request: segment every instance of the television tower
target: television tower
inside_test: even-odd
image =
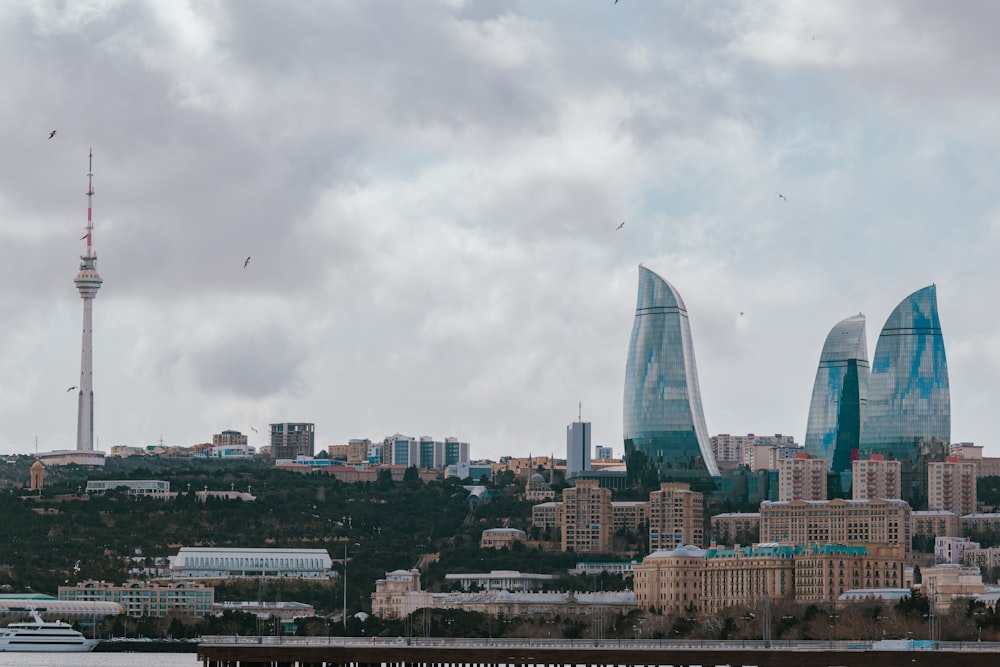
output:
[[[92,149],[89,153],[87,203],[87,217],[86,234],[81,240],[86,239],[86,254],[81,256],[80,268],[74,280],[76,286],[84,303],[81,360],[81,373],[79,385],[77,442],[76,451],[94,451],[93,420],[92,321],[93,301],[103,282],[97,271],[97,257],[93,250],[92,198],[94,194],[92,183]]]

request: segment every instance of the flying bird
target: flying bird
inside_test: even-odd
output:
[[[77,386],[71,386],[66,390],[66,394],[67,393],[74,390],[78,388]]]
[[[88,234],[89,235],[84,235],[84,236],[80,238],[80,240],[84,240],[90,235]]]
[[[787,201],[787,197],[781,193],[779,191],[777,194],[779,197],[780,198],[786,201]]]
[[[624,226],[625,225],[625,221],[623,221],[615,228],[617,232],[617,230],[621,230]]]
[[[243,267],[243,268],[247,268],[248,265],[251,258],[252,257],[248,256],[245,261]]]
[[[744,315],[744,311],[740,311],[739,314],[742,317]]]
[[[57,131],[56,130],[52,130],[48,138],[49,139],[53,138],[57,133]]]
[[[257,429],[251,426],[252,427],[250,427],[253,432],[256,433],[258,432]]]

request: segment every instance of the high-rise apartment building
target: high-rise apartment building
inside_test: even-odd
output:
[[[841,320],[829,333],[821,352],[811,400],[804,447],[808,453],[827,462],[831,471],[842,472],[851,468],[851,462],[860,446],[860,437],[868,400],[869,369],[864,316],[860,314]]]
[[[446,437],[444,442],[445,452],[445,465],[448,466],[457,464],[470,462],[470,446],[468,442],[461,442],[455,437]]]
[[[270,441],[271,449],[271,456],[274,460],[285,459],[294,459],[299,456],[313,457],[315,450],[315,436],[313,423],[272,423],[270,427],[271,437]]]
[[[704,498],[702,493],[693,491],[687,483],[661,483],[659,490],[651,492],[649,496],[649,552],[687,545],[704,546]]]
[[[887,460],[881,455],[876,454],[867,459],[859,459],[852,462],[852,500],[865,500],[877,498],[899,498],[901,489],[900,482],[900,461]]]
[[[627,357],[623,417],[626,456],[636,450],[643,453],[659,472],[661,479],[668,481],[689,482],[696,490],[714,489],[712,478],[720,474],[712,453],[702,405],[692,337],[686,306],[675,288],[649,269],[640,266],[636,313]]]
[[[419,441],[419,457],[418,468],[431,469],[444,466],[445,454],[444,442],[436,441],[431,437],[427,436],[422,436]]]
[[[779,500],[784,501],[798,500],[817,501],[827,499],[827,461],[821,458],[814,458],[801,451],[795,458],[783,458],[778,463]]]
[[[568,425],[566,431],[566,479],[573,479],[582,472],[591,470],[591,438],[592,430],[590,422],[577,421]]]
[[[583,553],[610,553],[611,547],[613,516],[611,506],[611,489],[600,488],[597,480],[579,479],[574,486],[563,490],[562,529],[562,550]]]
[[[936,299],[936,287],[931,285],[913,293],[901,302],[886,321],[879,336],[871,366],[867,412],[863,426],[860,448],[863,455],[878,454],[901,462],[901,497],[920,510],[927,504],[927,463],[944,459],[950,439],[950,394],[947,364]]]
[[[614,457],[613,452],[613,448],[609,446],[595,445],[595,459],[600,460],[612,460]]]
[[[977,487],[976,466],[974,461],[964,460],[956,456],[948,456],[943,462],[932,462],[928,464],[928,510],[940,510],[952,512],[960,516],[975,513],[977,506]]]

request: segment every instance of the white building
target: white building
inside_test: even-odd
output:
[[[474,587],[480,590],[533,591],[544,589],[546,584],[557,579],[556,575],[529,573],[522,573],[518,571],[502,570],[494,570],[489,573],[450,573],[445,575],[445,581],[461,585],[463,591],[467,591]]]
[[[102,493],[122,487],[128,490],[126,494],[164,499],[171,496],[169,482],[158,480],[92,480],[87,482],[85,493]]]
[[[171,577],[175,579],[220,579],[269,577],[286,578],[327,579],[336,577],[329,554],[325,549],[238,548],[182,547],[177,555],[169,558]]]

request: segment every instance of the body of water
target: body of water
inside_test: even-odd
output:
[[[0,652],[0,667],[134,667],[139,664],[145,667],[200,667],[201,663],[194,652],[184,653],[49,653],[14,652]]]

